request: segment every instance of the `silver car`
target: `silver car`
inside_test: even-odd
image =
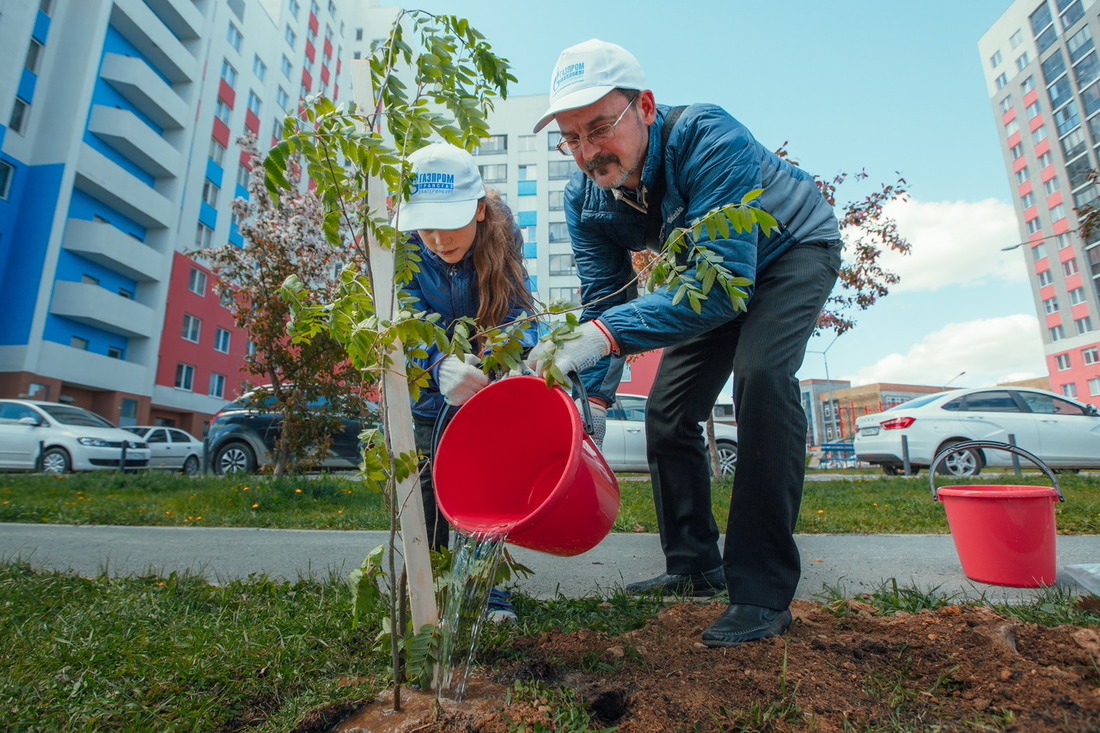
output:
[[[1069,470],[1100,468],[1100,412],[1094,407],[1045,390],[1011,387],[990,387],[953,390],[920,397],[882,412],[857,418],[854,445],[857,459],[881,466],[887,474],[901,473],[906,451],[913,471],[930,466],[935,456],[952,443],[969,440],[989,440],[1015,444],[1038,457],[1051,468]],[[1012,466],[1012,455],[1004,451],[972,449],[952,454],[940,464],[940,472],[958,476],[977,476],[984,466]]]
[[[149,467],[180,471],[189,475],[197,474],[201,470],[204,452],[203,442],[187,432],[176,428],[161,426],[128,426],[124,429],[138,436],[148,444],[150,451]]]
[[[606,432],[602,449],[603,455],[612,470],[625,472],[648,471],[645,428],[644,422],[647,398],[643,396],[616,394],[616,404],[608,410]],[[731,475],[736,465],[737,455],[737,428],[715,421],[714,426],[717,451],[722,475]]]
[[[146,468],[149,462],[149,450],[146,444],[134,435],[118,428],[97,414],[73,405],[31,400],[2,399],[0,403],[0,469],[17,470],[40,470],[48,473],[61,474],[75,471],[124,468],[129,469]]]

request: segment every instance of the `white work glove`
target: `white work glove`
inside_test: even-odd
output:
[[[471,354],[467,354],[464,361],[453,355],[448,356],[440,363],[437,373],[440,391],[447,403],[456,406],[464,404],[475,394],[489,384],[490,380],[478,367],[474,366],[478,361],[477,357]]]
[[[556,366],[566,378],[572,372],[579,372],[597,363],[599,359],[611,352],[611,341],[594,322],[590,321],[580,325],[573,331],[572,338],[562,342],[561,346],[556,347],[550,339],[543,339],[532,350],[526,363],[539,377],[545,377],[551,366]]]
[[[588,402],[592,419],[591,424],[592,432],[590,436],[598,448],[602,449],[602,445],[606,432],[606,417],[608,409],[600,400],[589,398]],[[583,421],[584,416],[584,412],[582,400],[578,398],[575,403]]]

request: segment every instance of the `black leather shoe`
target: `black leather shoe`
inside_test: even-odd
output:
[[[665,573],[650,579],[629,584],[625,586],[625,592],[636,595],[649,594],[666,596],[683,595],[702,596],[712,596],[725,589],[725,581],[723,569],[719,567],[703,573],[681,574],[673,574]]]
[[[788,629],[792,621],[792,615],[789,609],[779,611],[763,607],[746,604],[731,604],[723,614],[702,633],[702,642],[709,647],[735,647],[747,642],[784,634]]]

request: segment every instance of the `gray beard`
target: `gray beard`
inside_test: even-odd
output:
[[[622,168],[620,176],[610,183],[604,184],[598,182],[593,178],[593,174],[599,172],[599,169],[604,168],[611,164],[619,164],[621,167],[621,162],[617,155],[600,153],[590,160],[585,162],[584,170],[597,187],[603,190],[610,190],[621,187],[633,176],[637,169],[637,165],[630,169]]]

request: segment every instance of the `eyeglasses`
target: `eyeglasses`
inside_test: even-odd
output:
[[[613,122],[599,126],[583,136],[574,138],[562,138],[555,147],[562,155],[571,156],[581,148],[583,139],[593,144],[599,144],[614,137],[616,127],[621,121],[638,97],[634,97],[624,109],[617,119]]]

